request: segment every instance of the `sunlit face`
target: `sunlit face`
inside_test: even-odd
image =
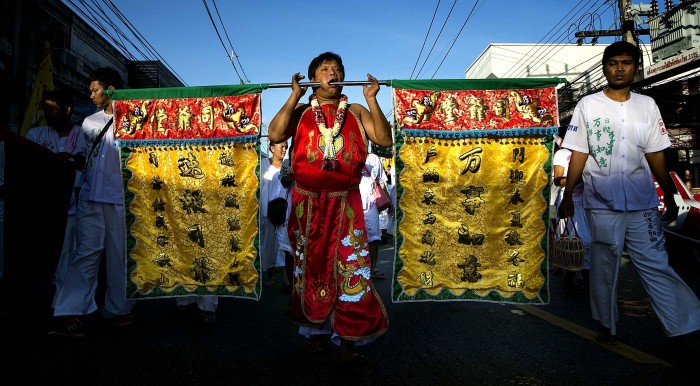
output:
[[[310,81],[323,83],[332,82],[344,81],[344,73],[339,64],[334,60],[329,60],[324,62],[314,71],[314,78]],[[335,86],[331,85],[327,87],[321,87],[316,91],[322,91],[325,95],[321,96],[337,96],[341,94],[342,90],[342,86]]]
[[[283,159],[286,154],[288,147],[287,143],[279,143],[270,146],[270,149],[272,153],[273,157],[279,160]]]
[[[608,85],[612,89],[622,89],[630,86],[632,83],[638,67],[631,55],[623,54],[625,55],[611,56],[606,62],[603,69]]]
[[[111,101],[110,97],[104,93],[104,88],[100,82],[96,81],[92,81],[90,84],[90,98],[93,103],[100,109],[106,109],[109,105]]]

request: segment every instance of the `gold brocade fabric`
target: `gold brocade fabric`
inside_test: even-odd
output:
[[[539,138],[437,140],[428,138],[407,138],[400,150],[400,158],[405,164],[398,178],[404,189],[399,201],[403,216],[398,225],[403,241],[397,253],[403,264],[396,277],[405,295],[414,297],[420,288],[434,297],[446,289],[454,296],[464,296],[470,290],[477,297],[483,297],[495,290],[506,299],[519,292],[529,299],[535,298],[545,282],[541,269],[545,254],[540,242],[546,234],[547,228],[540,215],[548,208],[542,193],[548,182],[548,173],[541,167],[551,154]]]
[[[397,181],[397,246],[395,263],[393,300],[397,302],[423,300],[470,300],[541,304],[548,302],[546,249],[551,160],[552,135],[558,131],[557,92],[552,85],[537,85],[511,80],[505,83],[495,82],[471,89],[393,88],[395,118],[399,128],[395,150]],[[511,88],[497,88],[507,84]]]
[[[198,144],[134,147],[125,162],[125,167],[131,174],[126,187],[134,196],[127,209],[136,218],[128,231],[136,241],[129,255],[136,265],[130,272],[131,289],[135,284],[136,288],[129,297],[184,295],[190,292],[200,294],[237,295],[258,298],[255,239],[258,229],[257,223],[258,203],[256,196],[258,181],[256,174],[258,155],[252,143]]]

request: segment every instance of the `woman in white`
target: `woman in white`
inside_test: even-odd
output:
[[[274,285],[275,277],[275,272],[282,272],[286,268],[282,277],[282,283],[285,288],[291,289],[290,282],[292,259],[292,252],[287,233],[287,223],[290,211],[290,198],[289,189],[282,182],[282,176],[289,173],[288,159],[284,159],[289,146],[285,143],[269,144],[270,157],[263,157],[261,161],[260,216],[260,251],[262,271],[267,273],[266,285]],[[287,211],[283,225],[276,226],[271,222],[268,213],[268,203],[277,198],[283,198],[287,200]]]

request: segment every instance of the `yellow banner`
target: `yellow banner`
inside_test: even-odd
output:
[[[548,172],[542,167],[551,155],[544,143],[545,138],[471,138],[444,140],[416,137],[405,137],[405,143],[399,147],[399,159],[402,165],[398,179],[403,190],[398,203],[401,212],[398,224],[401,240],[397,254],[400,264],[395,277],[400,289],[394,292],[395,301],[411,300],[482,299],[494,291],[501,297],[507,299],[519,294],[535,302],[546,280],[542,270],[545,254],[542,244],[547,228],[542,216],[548,207],[542,191],[548,186]]]
[[[152,292],[182,295],[195,290],[197,294],[215,294],[259,298],[258,271],[256,267],[256,248],[258,201],[256,195],[258,184],[256,174],[258,155],[252,143],[224,144],[185,144],[173,146],[145,146],[133,148],[124,165],[130,174],[127,189],[134,194],[128,209],[135,218],[130,228],[130,236],[137,241],[129,253],[136,265],[130,273],[130,297],[158,296]]]
[[[45,91],[49,91],[54,89],[52,73],[53,68],[52,64],[50,44],[47,42],[44,47],[43,54],[37,73],[32,94],[28,103],[27,108],[19,134],[25,137],[30,128],[47,125],[43,112],[39,105]]]

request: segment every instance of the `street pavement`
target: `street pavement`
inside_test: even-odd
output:
[[[381,247],[378,266],[387,279],[374,281],[391,320],[388,332],[369,345],[357,349],[370,359],[370,365],[349,371],[338,366],[338,348],[329,343],[323,353],[306,353],[296,326],[289,321],[286,307],[288,296],[280,287],[264,287],[260,301],[229,298],[220,298],[217,324],[203,327],[194,315],[177,311],[174,299],[140,300],[134,309],[137,318],[134,326],[118,328],[98,324],[83,338],[47,337],[45,323],[27,320],[18,323],[6,314],[0,317],[3,350],[2,383],[8,385],[565,385],[697,385],[700,366],[677,366],[631,262],[624,258],[618,295],[621,315],[618,326],[620,345],[604,346],[595,341],[597,324],[591,319],[586,290],[564,291],[561,272],[549,272],[550,304],[538,306],[467,301],[392,303],[391,298],[391,280],[394,254],[393,246],[385,245]],[[678,240],[668,239],[671,263],[696,293],[700,295],[700,273],[697,249]],[[696,364],[699,358],[688,358]]]

